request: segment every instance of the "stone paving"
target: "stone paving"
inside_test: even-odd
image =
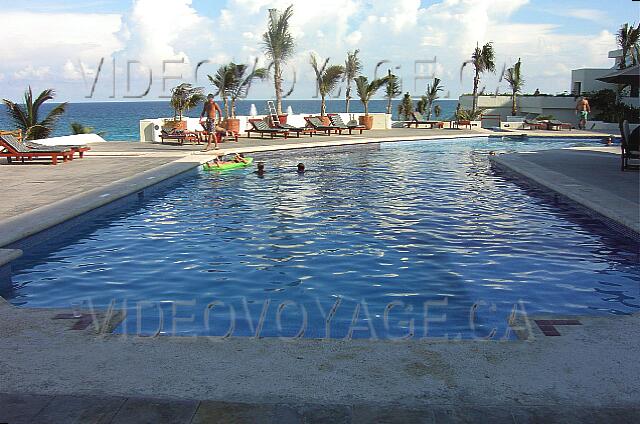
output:
[[[487,406],[473,407],[462,405],[438,405],[421,408],[409,408],[398,406],[352,405],[292,404],[261,404],[209,401],[113,397],[77,396],[18,395],[0,393],[0,422],[10,424],[69,424],[73,423],[118,424],[148,423],[159,424],[271,423],[275,424],[314,423],[356,424],[363,423],[396,423],[401,424],[424,423],[543,423],[547,424],[562,423],[632,423],[640,421],[640,408],[601,408],[568,406],[551,409],[543,407],[518,407],[507,409]]]

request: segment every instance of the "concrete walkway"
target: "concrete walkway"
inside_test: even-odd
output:
[[[418,339],[397,341],[343,340],[165,337],[152,338],[108,334],[114,322],[101,313],[93,321],[86,315],[76,319],[60,310],[16,308],[0,300],[0,393],[11,394],[0,397],[0,422],[232,422],[214,417],[245,416],[240,422],[303,422],[303,417],[324,414],[326,420],[308,418],[305,422],[534,422],[602,422],[636,422],[640,417],[640,365],[637,360],[640,315],[612,318],[572,317],[571,325],[557,317],[520,317],[514,325],[524,340],[514,341],[452,341]],[[103,418],[95,421],[70,419],[84,414]]]
[[[596,147],[565,149],[503,155],[491,157],[493,163],[569,199],[610,220],[628,232],[640,233],[640,173],[636,171],[620,171],[619,146],[611,147]]]

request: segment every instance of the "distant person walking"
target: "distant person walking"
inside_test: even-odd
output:
[[[589,103],[587,98],[583,96],[578,101],[576,105],[576,112],[578,116],[578,128],[583,130],[586,128],[586,124],[588,119],[588,115],[591,111]]]
[[[200,118],[200,122],[207,134],[207,145],[203,151],[207,151],[211,149],[211,143],[213,142],[216,150],[218,147],[216,132],[226,132],[226,130],[217,124],[222,120],[222,111],[215,101],[213,94],[209,94],[203,108]]]

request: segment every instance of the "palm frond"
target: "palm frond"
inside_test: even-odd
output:
[[[333,65],[326,68],[323,73],[320,80],[321,92],[324,92],[325,95],[332,91],[340,82],[344,73],[344,67],[340,65]]]
[[[3,102],[6,108],[7,113],[17,128],[22,129],[25,134],[30,124],[28,118],[25,113],[25,112],[21,106],[9,100],[5,99],[4,98]]]

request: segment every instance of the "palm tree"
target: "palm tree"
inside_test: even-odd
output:
[[[457,120],[465,120],[474,121],[480,119],[484,111],[484,109],[470,110],[460,108],[456,110],[455,116]]]
[[[444,89],[440,85],[441,80],[438,78],[434,78],[433,83],[427,85],[426,97],[428,118],[426,119],[430,120],[432,113],[432,107],[435,100],[439,97],[438,93]]]
[[[282,78],[283,67],[287,60],[293,55],[295,47],[294,40],[289,30],[289,22],[293,13],[293,5],[289,5],[283,13],[279,13],[277,9],[270,9],[269,22],[267,31],[263,35],[263,43],[266,55],[272,61],[269,67],[273,66],[274,84],[276,100],[277,113],[282,114]]]
[[[373,80],[369,82],[367,77],[362,75],[354,79],[356,86],[356,90],[359,97],[364,107],[365,116],[368,116],[368,104],[371,99],[380,88],[387,83],[387,77]]]
[[[96,133],[94,128],[85,126],[78,122],[72,122],[70,125],[71,130],[73,135],[90,134]],[[101,137],[104,137],[107,133],[103,131],[101,132],[97,132],[96,134]]]
[[[434,108],[434,113],[437,119],[438,118],[439,118],[441,114],[442,110],[440,105],[435,105]]]
[[[357,49],[352,52],[348,52],[346,61],[345,62],[345,66],[344,81],[345,79],[347,84],[346,95],[346,108],[345,112],[349,114],[349,108],[351,97],[351,84],[354,79],[359,75],[362,70],[362,64],[358,57],[359,50]]]
[[[411,96],[408,92],[403,96],[402,102],[398,106],[398,111],[400,118],[406,121],[410,120],[412,118],[412,114],[414,110],[413,103]]]
[[[391,115],[392,111],[392,99],[402,94],[399,78],[395,75],[389,69],[388,73],[385,91],[385,97],[387,100],[387,109],[386,113]]]
[[[57,121],[66,112],[67,103],[62,103],[54,107],[43,120],[39,121],[39,109],[46,101],[51,100],[55,97],[55,91],[52,89],[47,89],[41,92],[39,96],[34,100],[30,85],[24,95],[24,104],[20,105],[6,99],[3,100],[9,116],[16,126],[21,129],[25,139],[30,140],[41,139],[49,137],[52,132]]]
[[[632,66],[636,65],[639,61],[640,51],[640,22],[636,28],[632,25],[625,23],[619,30],[616,36],[617,43],[622,48],[622,57],[619,65],[619,69],[624,69],[626,66],[627,56],[630,56]]]
[[[517,112],[517,108],[516,99],[517,95],[521,90],[524,84],[524,80],[521,75],[521,62],[520,57],[517,63],[512,67],[507,69],[504,74],[504,78],[509,84],[511,88],[512,92],[512,115],[515,116]]]
[[[247,73],[249,68],[247,65],[231,63],[231,79],[226,90],[230,97],[230,110],[232,119],[236,119],[236,102],[238,98],[245,98],[247,95],[253,81],[258,79],[263,80],[267,77],[268,73],[267,68],[257,68],[257,58],[251,71],[252,72]]]
[[[428,100],[426,96],[423,95],[418,101],[416,105],[415,111],[423,115],[426,113],[427,109]]]
[[[316,75],[317,87],[321,97],[321,117],[324,117],[326,113],[326,97],[336,86],[342,79],[345,69],[342,65],[336,65],[328,66],[329,58],[325,60],[322,66],[318,63],[318,59],[316,55],[312,53],[310,57],[310,63]]]
[[[223,103],[223,111],[225,120],[229,117],[229,96],[235,77],[234,73],[236,64],[230,63],[221,66],[216,72],[215,76],[207,75],[210,82],[217,90],[213,95],[220,95]]]
[[[486,71],[495,72],[495,55],[492,43],[487,43],[481,48],[477,45],[472,55],[471,59],[463,63],[460,72],[462,80],[462,71],[467,64],[473,65],[475,71],[473,83],[473,97],[472,110],[475,114],[477,107],[478,91],[478,87],[480,80],[480,75]]]
[[[188,83],[182,83],[171,90],[172,95],[170,102],[174,110],[174,121],[182,121],[183,113],[196,107],[200,102],[204,101],[205,98],[202,87],[194,87]]]

